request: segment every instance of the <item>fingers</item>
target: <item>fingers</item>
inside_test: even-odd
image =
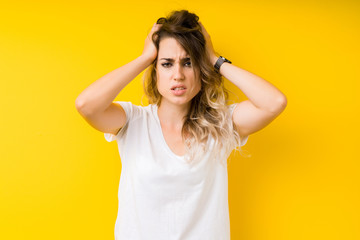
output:
[[[154,32],[155,32],[159,29],[162,24],[160,24],[154,23],[150,31],[147,35],[147,38],[151,39],[152,36]]]
[[[153,31],[157,31],[161,26],[163,24],[159,24],[155,23],[154,24],[152,28]]]

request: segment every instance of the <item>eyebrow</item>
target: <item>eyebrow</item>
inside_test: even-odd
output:
[[[165,60],[172,62],[175,60],[171,58],[161,58],[160,60],[164,59]],[[184,58],[180,59],[183,61],[191,60],[190,59],[190,57],[186,57]]]

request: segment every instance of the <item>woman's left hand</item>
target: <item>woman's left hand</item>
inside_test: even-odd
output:
[[[209,60],[214,66],[218,58],[217,54],[216,54],[212,44],[210,36],[200,21],[199,22],[200,27],[201,25],[202,32],[205,38],[206,42],[206,50],[210,59]]]

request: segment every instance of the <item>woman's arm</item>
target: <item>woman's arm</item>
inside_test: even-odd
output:
[[[134,60],[116,69],[97,80],[85,89],[76,99],[76,106],[77,110],[86,116],[103,112],[111,105],[113,101],[123,88],[135,78],[139,74],[150,65],[157,55],[157,51],[151,39],[152,34],[159,28],[160,24],[154,24],[145,41],[144,49],[142,54]]]
[[[287,100],[284,94],[281,92],[274,86],[265,80],[253,74],[234,65],[224,62],[220,68],[220,73],[238,87],[250,100],[246,100],[238,103],[233,113],[232,119],[237,128],[239,135],[243,137],[256,132],[264,128],[272,122],[282,112],[283,112],[287,104]]]
[[[124,87],[128,84],[139,74],[150,65],[151,61],[142,55],[134,60],[116,69],[102,77],[93,83],[89,86],[77,97],[76,102],[76,108],[80,111],[85,115],[91,115],[91,114],[104,111],[109,106]]]
[[[271,112],[276,113],[281,110],[286,106],[286,96],[278,89],[273,85],[267,81],[252,73],[238,67],[230,63],[224,62],[220,68],[220,74],[237,86],[249,99],[257,108]],[[212,58],[213,66],[219,57],[215,54]]]
[[[258,131],[263,128],[276,118],[285,108],[287,104],[287,98],[283,93],[272,84],[256,75],[251,73],[232,64],[225,62],[220,66],[220,73],[226,78],[237,86],[249,99],[238,104],[235,109],[233,115],[233,120],[241,136],[245,136]],[[214,66],[218,58],[218,57],[214,50],[210,37],[201,23],[200,24],[204,35],[206,39],[207,50],[212,63]]]

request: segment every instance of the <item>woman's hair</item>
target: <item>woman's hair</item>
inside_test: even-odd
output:
[[[195,69],[199,71],[199,76],[201,80],[201,89],[197,95],[191,100],[191,106],[188,113],[185,117],[182,132],[182,136],[185,142],[187,162],[201,160],[201,156],[205,154],[216,154],[216,159],[222,154],[230,154],[234,148],[241,151],[240,137],[232,123],[228,104],[228,92],[225,88],[223,78],[221,74],[216,72],[210,61],[205,47],[206,41],[198,22],[199,18],[196,14],[188,12],[187,10],[172,11],[166,18],[159,18],[157,23],[162,24],[160,28],[152,36],[152,40],[158,51],[161,39],[171,37],[177,40],[178,42],[190,56],[191,63]],[[156,71],[157,57],[144,74],[144,89],[150,104],[156,104],[160,106],[161,100],[161,96],[157,88],[157,78]],[[207,142],[210,135],[214,138],[215,143],[212,147]]]

